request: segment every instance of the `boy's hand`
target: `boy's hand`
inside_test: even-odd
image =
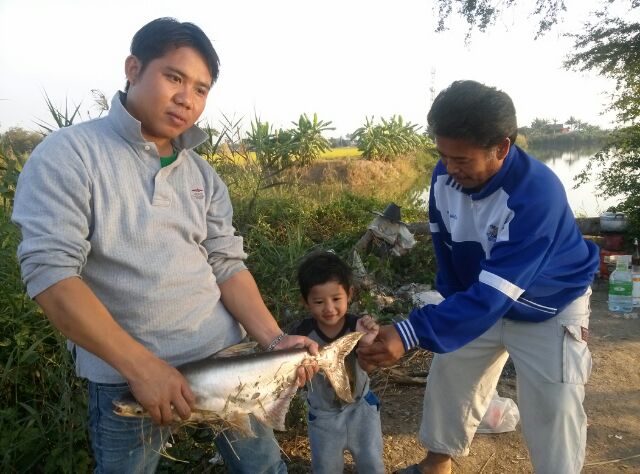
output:
[[[364,315],[357,320],[356,331],[366,333],[359,341],[360,346],[367,346],[372,344],[378,334],[379,330],[379,326],[372,316],[368,315]]]
[[[371,345],[377,336],[379,331],[379,326],[372,316],[366,314],[357,320],[356,331],[366,333],[359,341],[359,347],[363,347]],[[364,371],[369,372],[375,368],[375,365],[366,363],[359,359],[359,364]]]

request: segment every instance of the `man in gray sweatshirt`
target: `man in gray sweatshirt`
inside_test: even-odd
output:
[[[108,116],[54,132],[35,149],[19,178],[12,219],[23,231],[18,254],[27,291],[36,300],[52,323],[69,339],[78,375],[89,380],[89,425],[97,472],[154,472],[172,417],[172,407],[184,419],[188,418],[195,399],[187,383],[175,366],[208,356],[243,339],[247,333],[264,347],[282,349],[302,344],[315,354],[318,345],[305,337],[284,335],[263,301],[251,273],[246,268],[242,241],[232,225],[232,208],[226,186],[212,168],[192,150],[208,137],[194,125],[204,109],[208,93],[218,76],[219,59],[207,36],[195,25],[161,17],[136,32],[125,64],[126,88],[114,96]],[[233,434],[216,441],[232,472],[287,472],[271,430],[255,425],[259,438],[229,441]],[[154,424],[114,415],[111,401],[129,390],[149,412]],[[300,385],[307,381],[317,369],[299,368]]]

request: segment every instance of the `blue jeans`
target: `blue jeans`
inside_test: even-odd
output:
[[[153,473],[158,465],[161,450],[170,436],[170,429],[153,425],[148,418],[141,419],[118,416],[113,411],[113,401],[120,398],[130,390],[127,384],[102,384],[89,382],[89,430],[96,468],[95,472],[100,474]],[[224,459],[229,472],[235,474],[286,474],[287,469],[280,456],[280,451],[271,429],[263,426],[252,417],[251,423],[257,438],[244,438],[229,429],[215,439],[215,443]]]

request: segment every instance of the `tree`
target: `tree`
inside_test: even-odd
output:
[[[324,152],[332,148],[329,140],[324,137],[322,133],[329,130],[336,130],[331,126],[331,121],[325,122],[318,119],[317,114],[314,113],[312,120],[308,118],[306,114],[300,115],[298,122],[291,122],[297,127],[290,130],[292,143],[292,153],[295,155],[297,164],[303,166],[310,163],[318,158]]]
[[[455,7],[457,14],[465,19],[469,27],[469,32],[476,28],[483,32],[489,27],[493,25],[503,12],[517,4],[518,0],[436,0],[439,16],[436,31],[443,31],[447,29],[446,23]],[[539,27],[536,37],[540,36],[553,27],[560,19],[566,8],[564,0],[536,0],[530,15],[539,19]]]
[[[599,185],[599,195],[612,197],[619,196],[623,199],[618,206],[619,210],[627,212],[632,232],[637,235],[640,231],[640,23],[631,23],[619,18],[604,18],[597,24],[587,24],[583,33],[574,35],[576,51],[565,63],[566,67],[584,71],[593,69],[603,76],[613,78],[616,82],[616,87],[609,110],[616,111],[616,117],[621,125],[611,136],[607,145],[591,159],[586,169],[576,177],[576,187],[595,177]],[[635,8],[640,6],[640,0],[634,0],[631,5]],[[588,124],[580,124],[583,130],[588,131]]]
[[[25,154],[30,154],[37,145],[42,141],[43,137],[42,133],[27,130],[20,127],[11,127],[2,135],[2,139],[6,145],[10,147],[15,154],[21,156]]]
[[[352,135],[352,139],[356,141],[357,146],[364,158],[372,160],[391,160],[397,157],[404,155],[421,147],[426,147],[430,140],[419,132],[419,126],[408,122],[404,122],[402,117],[393,115],[389,120],[382,118],[380,124],[375,124],[372,117],[370,120],[367,116],[364,126],[357,129]]]

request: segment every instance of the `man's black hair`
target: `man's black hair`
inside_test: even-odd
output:
[[[330,282],[336,282],[342,286],[347,293],[351,290],[352,284],[352,269],[341,259],[335,253],[326,251],[318,251],[307,256],[300,265],[298,269],[298,281],[301,294],[306,302],[312,287]]]
[[[157,18],[143,26],[132,38],[130,53],[141,61],[141,73],[151,61],[165,55],[169,50],[181,47],[190,47],[199,52],[205,61],[212,78],[212,84],[217,80],[219,73],[219,58],[208,37],[198,26],[189,22],[180,22],[173,18]],[[127,81],[125,91],[129,89],[129,82]]]
[[[454,82],[438,94],[433,103],[427,117],[430,132],[434,135],[454,139],[464,139],[475,145],[488,148],[501,143],[507,136],[513,145],[517,137],[517,124],[515,108],[511,98],[504,92],[475,81],[464,80]]]

